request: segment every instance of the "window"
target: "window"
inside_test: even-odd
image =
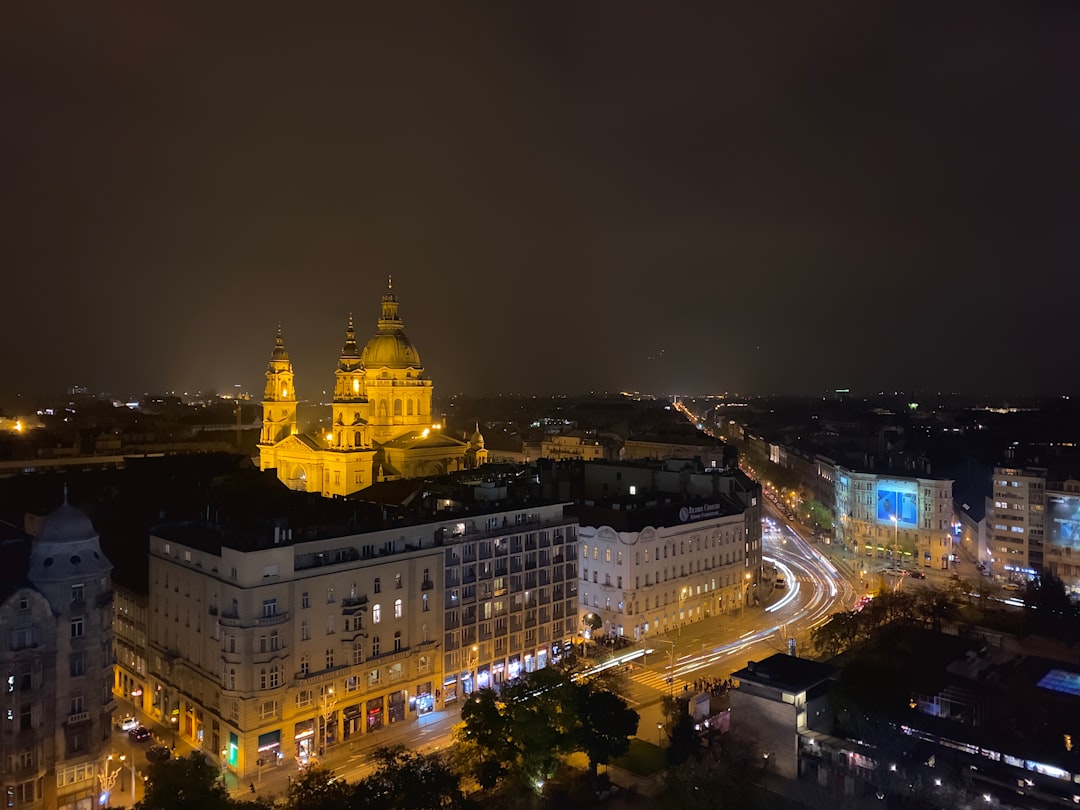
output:
[[[396,631],[394,637],[394,652],[400,652],[402,648],[402,635],[400,631]]]
[[[308,708],[312,705],[313,695],[312,691],[304,689],[297,692],[296,699],[296,705],[298,709]]]
[[[232,690],[236,690],[236,668],[229,669],[228,685],[228,689]]]
[[[28,611],[30,606],[29,601],[29,597],[25,595],[20,595],[19,600],[19,610],[24,611]]]
[[[71,619],[70,631],[71,638],[79,638],[84,636],[84,619],[81,617]]]
[[[310,626],[307,620],[301,622],[301,640],[310,640]]]
[[[380,669],[374,669],[369,672],[368,677],[368,681],[369,685],[374,685],[380,682]]]
[[[70,675],[73,677],[78,677],[84,675],[85,669],[85,653],[81,652],[71,654],[70,659]]]
[[[71,586],[71,604],[80,604],[84,602],[84,584],[76,584]]]
[[[582,554],[583,559],[587,559],[589,555],[589,548],[588,544],[583,544],[582,549],[583,549]]]
[[[402,581],[402,577],[400,573],[395,574],[395,589],[399,589],[403,587]]]
[[[309,592],[304,591],[301,596],[301,607],[305,609],[310,607],[310,601]]]
[[[70,696],[69,714],[77,714],[85,711],[85,708],[83,695],[79,694],[74,694]]]
[[[272,631],[270,634],[270,647],[271,651],[277,651],[279,648],[279,635],[278,631]]]
[[[422,595],[421,599],[422,601],[422,612],[426,612],[429,611],[429,603],[428,596],[426,593]]]
[[[278,665],[274,664],[270,669],[269,676],[269,688],[277,688],[280,684],[280,675],[281,671]]]
[[[278,710],[278,705],[276,700],[272,700],[268,701],[265,701],[260,704],[259,711],[260,719],[264,720],[276,717]]]
[[[335,633],[334,626],[334,616],[328,616],[326,622],[326,633],[329,635]]]
[[[334,666],[334,648],[326,648],[326,668],[331,670]]]
[[[262,608],[262,617],[270,617],[276,615],[277,611],[277,606],[276,599],[263,599]]]
[[[372,620],[373,624],[377,624],[381,622],[381,606],[378,604],[374,604],[372,608]]]
[[[359,678],[355,676],[351,676],[345,680],[345,689],[346,693],[356,692],[359,688]]]
[[[401,598],[394,601],[394,618],[401,618],[403,614],[403,607]]]
[[[309,674],[310,670],[310,655],[304,654],[300,660],[300,670],[301,676],[305,676]]]
[[[372,636],[372,657],[376,657],[380,655],[380,636]]]
[[[605,563],[611,563],[612,557],[611,548],[605,549],[604,558]]]
[[[378,576],[374,579],[373,592],[376,593],[381,593],[381,580]]]
[[[260,634],[259,639],[259,652],[265,653],[267,649],[267,638],[266,634]]]
[[[352,652],[352,663],[356,665],[363,663],[363,648],[361,640],[353,643]]]
[[[327,589],[327,595],[326,599],[327,603],[332,603],[335,601],[334,594],[334,590],[332,586]]]

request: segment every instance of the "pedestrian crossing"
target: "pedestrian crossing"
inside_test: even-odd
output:
[[[669,675],[667,671],[657,672],[642,669],[638,669],[631,673],[630,678],[637,683],[667,693],[682,694],[690,684],[677,676],[673,677],[673,683],[669,682]]]

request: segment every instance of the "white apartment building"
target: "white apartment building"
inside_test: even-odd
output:
[[[674,459],[660,463],[587,465],[585,469],[585,500],[576,510],[580,524],[580,589],[578,613],[583,635],[588,636],[599,618],[598,634],[636,639],[678,627],[684,623],[742,608],[753,601],[761,578],[761,487],[739,471],[726,471]]]
[[[608,525],[580,527],[581,573],[579,612],[584,620],[591,613],[600,617],[602,634],[637,639],[704,618],[740,609],[753,597],[753,588],[759,577],[752,550],[760,557],[760,534],[755,549],[750,548],[751,541],[743,513],[725,514],[709,505],[683,506],[693,518],[672,526],[647,526],[639,531],[618,531]]]

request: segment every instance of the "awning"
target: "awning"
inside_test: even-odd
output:
[[[280,747],[280,729],[274,731],[259,735],[258,740],[258,750],[262,752],[276,747]]]
[[[362,709],[360,704],[354,704],[354,705],[345,707],[342,712],[346,718],[351,718],[359,716],[362,714]]]

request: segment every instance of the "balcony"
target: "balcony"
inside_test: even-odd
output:
[[[425,580],[421,583],[421,590],[425,591],[433,589],[435,583],[431,579]]]
[[[74,725],[79,723],[88,722],[90,719],[90,713],[87,711],[81,711],[79,712],[74,712],[69,715],[65,721],[65,725]]]
[[[96,596],[95,601],[96,607],[101,608],[105,607],[113,603],[114,599],[114,592],[111,589]]]

